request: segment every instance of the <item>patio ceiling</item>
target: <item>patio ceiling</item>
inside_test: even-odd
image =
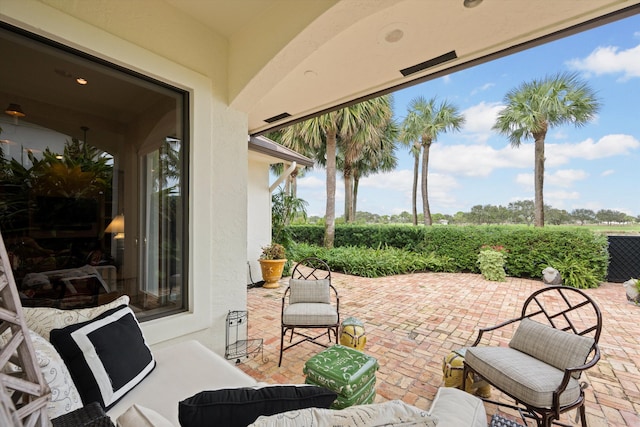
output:
[[[195,18],[230,40],[230,56],[229,93],[231,106],[249,112],[249,131],[254,134],[361,99],[437,77],[444,74],[639,12],[639,1],[567,0],[531,0],[525,1],[485,0],[473,8],[464,7],[463,0],[316,0],[310,1],[288,0],[253,0],[229,1],[167,0],[172,5]]]
[[[227,100],[231,108],[248,113],[248,132],[254,135],[361,100],[432,79],[483,62],[640,12],[640,0],[472,0],[479,5],[471,8],[465,7],[462,0],[139,0],[134,2],[39,0],[44,3],[107,31],[121,36],[162,55],[176,46],[188,61],[198,57],[205,66],[195,70],[207,74],[222,55],[227,55]],[[185,38],[158,38],[157,30],[170,35],[174,25],[185,33],[226,40],[227,51],[193,51],[178,43]],[[139,31],[152,23],[156,31]],[[7,81],[8,86],[20,87],[17,82]],[[19,80],[20,75],[4,77]]]

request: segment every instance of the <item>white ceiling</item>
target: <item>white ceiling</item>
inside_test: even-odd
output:
[[[137,0],[132,3],[108,0],[80,2],[68,0],[40,0],[82,20],[116,34],[123,30],[113,9],[132,7],[130,29],[139,44],[152,50],[163,49],[162,44],[140,32],[141,25],[155,18],[153,6],[163,6],[181,19],[194,22],[227,41],[228,103],[230,107],[248,114],[248,133],[257,134],[362,99],[418,83],[447,73],[640,12],[640,0],[484,0],[474,8],[465,8],[462,0]],[[40,54],[38,67],[24,65],[29,73],[15,73],[1,70],[0,102],[26,102],[35,95],[11,93],[11,88],[24,87],[24,78],[30,78],[34,88],[45,85],[61,86],[73,82],[54,70],[64,70],[73,65],[56,58],[45,64],[45,56]],[[97,111],[82,110],[118,124],[127,121],[121,110],[124,104],[134,109],[146,108],[139,103],[146,98],[132,90],[99,96],[101,103],[93,106]],[[405,76],[401,70],[454,52],[456,58]],[[62,103],[71,111],[74,97],[51,92],[52,100],[46,100],[41,93],[38,101]],[[213,63],[220,52],[195,52],[198,56],[210,55]],[[289,117],[269,123],[265,120],[288,112]],[[12,55],[17,62],[28,51],[22,46],[22,52]],[[78,122],[89,123],[85,117],[73,117],[75,129]],[[34,110],[30,117],[37,118]]]
[[[240,34],[249,32],[262,17],[273,17],[279,11],[312,4],[318,9],[315,18],[284,44],[277,53],[261,66],[236,94],[231,91],[231,105],[249,112],[249,132],[254,133],[358,99],[435,77],[457,67],[462,67],[558,37],[566,32],[574,32],[639,12],[638,1],[602,0],[485,0],[473,8],[465,8],[462,0],[239,0],[233,1],[165,0],[177,8],[190,15],[233,42]],[[401,70],[454,51],[458,58],[404,77]],[[290,118],[269,124],[264,120],[283,113],[292,114]],[[270,21],[269,29],[278,33],[280,22]]]

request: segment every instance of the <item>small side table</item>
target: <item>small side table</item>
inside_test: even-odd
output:
[[[376,372],[379,366],[376,359],[352,348],[340,345],[334,345],[311,357],[305,364],[303,371],[306,376],[306,383],[325,387],[336,392],[338,396],[335,402],[331,405],[331,409],[341,409],[355,405],[373,403],[375,396]]]
[[[240,359],[254,354],[261,353],[264,362],[263,343],[263,339],[248,339],[248,315],[247,311],[229,311],[226,320],[226,336],[225,359],[236,359],[236,364],[240,363]]]

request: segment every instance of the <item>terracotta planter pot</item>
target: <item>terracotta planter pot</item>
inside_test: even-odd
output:
[[[279,280],[281,279],[286,259],[268,260],[260,259],[259,262],[260,262],[263,280],[265,281],[263,288],[272,289],[280,287]]]

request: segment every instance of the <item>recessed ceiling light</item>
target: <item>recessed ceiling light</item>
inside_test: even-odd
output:
[[[401,40],[404,36],[404,32],[400,29],[396,29],[389,31],[385,36],[385,40],[389,43],[395,43]]]
[[[81,77],[77,77],[79,78],[76,78],[76,82],[81,85],[85,85],[89,82],[87,80]]]
[[[464,7],[468,8],[472,8],[477,6],[481,4],[484,1],[482,0],[464,0]]]

